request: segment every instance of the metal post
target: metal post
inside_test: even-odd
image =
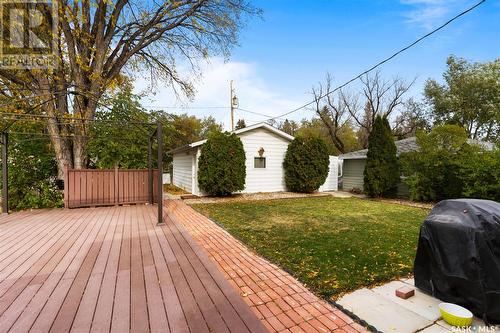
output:
[[[2,136],[2,173],[3,184],[2,189],[2,214],[8,214],[9,201],[8,186],[8,133],[3,131]]]
[[[163,225],[163,183],[162,179],[163,169],[163,141],[162,124],[159,120],[157,123],[157,132],[158,154],[158,175],[157,179],[158,211],[158,225]]]
[[[65,208],[69,208],[70,204],[69,203],[69,166],[67,163],[65,164],[64,165],[64,206]]]
[[[154,204],[153,193],[153,181],[152,160],[152,139],[153,138],[149,137],[148,142],[148,200],[150,204]]]

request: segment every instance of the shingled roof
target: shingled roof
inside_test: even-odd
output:
[[[402,153],[414,151],[418,150],[419,147],[416,140],[416,137],[411,137],[396,141],[395,142],[398,157]],[[362,150],[355,151],[348,153],[339,155],[340,159],[366,159],[368,149],[364,149]],[[492,143],[478,140],[469,139],[466,141],[470,144],[482,145],[484,149],[489,150],[493,150],[494,146]]]
[[[397,153],[398,157],[401,153],[408,152],[418,150],[418,145],[416,141],[416,137],[410,137],[402,140],[394,141],[397,149]],[[368,149],[365,149],[356,151],[340,155],[339,158],[344,159],[365,159],[367,155]]]

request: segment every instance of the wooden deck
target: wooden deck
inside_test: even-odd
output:
[[[79,209],[59,209],[17,213],[0,217],[0,332],[64,332],[68,331],[87,332],[201,332],[265,332],[266,329],[218,269],[180,224],[167,218],[165,226],[155,227],[156,206],[137,205],[126,207],[110,207]]]

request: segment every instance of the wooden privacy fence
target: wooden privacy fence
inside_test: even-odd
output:
[[[158,170],[152,170],[152,186],[149,185],[149,169],[72,169],[67,168],[65,172],[64,197],[65,207],[70,208],[111,205],[129,204],[133,204],[150,202],[151,197],[153,202],[157,202]]]

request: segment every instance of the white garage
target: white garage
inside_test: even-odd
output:
[[[260,123],[255,125],[243,128],[234,132],[241,140],[246,154],[246,179],[244,193],[271,192],[286,191],[284,176],[283,162],[288,145],[293,140],[292,136],[265,123]],[[206,140],[202,140],[171,151],[173,155],[173,184],[195,195],[203,195],[198,187],[197,176],[198,159],[201,152],[201,147]],[[320,189],[322,191],[337,190],[338,178],[338,157],[330,156],[330,173],[325,183]],[[259,151],[263,152],[261,157]]]

